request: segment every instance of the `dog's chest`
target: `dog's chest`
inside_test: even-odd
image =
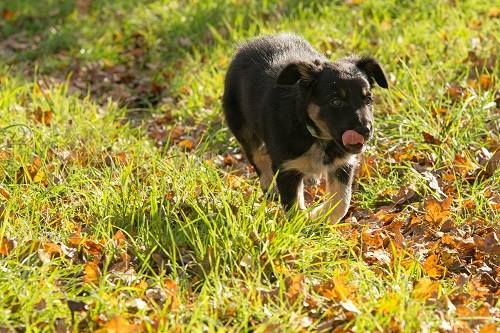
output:
[[[347,164],[353,164],[357,162],[357,158],[356,155],[347,154],[341,157],[333,158],[325,153],[325,149],[319,143],[314,143],[304,154],[295,159],[286,161],[283,165],[283,170],[296,170],[306,175],[315,176],[325,174],[329,171],[338,169],[338,168]]]

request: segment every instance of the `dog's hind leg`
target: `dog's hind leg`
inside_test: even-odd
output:
[[[252,132],[248,125],[239,111],[237,103],[233,103],[228,96],[224,96],[224,109],[226,118],[226,122],[240,144],[248,160],[252,164],[260,178],[260,184],[264,192],[268,191],[273,179],[273,173],[271,159],[262,140]]]

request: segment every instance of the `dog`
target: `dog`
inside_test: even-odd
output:
[[[354,169],[358,166],[358,155],[363,152],[367,142],[373,137],[372,88],[376,85],[388,89],[386,76],[380,64],[374,58],[352,56],[333,62],[317,51],[302,37],[288,33],[259,37],[246,41],[238,49],[226,73],[222,102],[226,123],[259,176],[262,189],[267,193],[274,178],[282,204],[287,211],[296,206],[305,210],[303,187],[304,177],[325,176],[329,200],[312,212],[313,217],[329,212],[331,222],[337,222],[345,216],[350,205]]]

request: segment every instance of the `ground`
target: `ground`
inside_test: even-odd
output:
[[[363,0],[334,1],[170,0],[75,0],[19,0],[0,3],[0,332],[74,331],[275,332],[495,332],[499,321],[499,233],[500,187],[498,166],[500,97],[498,71],[500,9],[490,1],[397,1]],[[255,176],[223,121],[220,102],[224,74],[237,42],[256,35],[285,31],[298,32],[332,59],[356,53],[376,56],[388,74],[391,89],[375,91],[376,134],[360,166],[353,204],[345,220],[333,226],[323,218],[311,220],[301,213],[284,214],[279,205],[264,198]],[[323,186],[309,186],[306,198],[313,207],[322,200]]]

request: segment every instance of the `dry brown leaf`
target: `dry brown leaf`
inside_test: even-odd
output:
[[[486,297],[487,297],[490,293],[489,289],[483,284],[480,278],[481,277],[475,276],[468,283],[468,289],[469,293],[473,298],[478,299],[482,299]]]
[[[403,248],[404,246],[404,238],[402,234],[401,229],[403,222],[402,220],[397,220],[393,222],[388,226],[384,228],[393,234],[394,239],[394,243],[397,248]]]
[[[84,248],[86,251],[88,253],[95,256],[99,256],[102,254],[104,247],[100,243],[92,241],[93,240],[84,240],[82,243]]]
[[[185,140],[181,140],[177,145],[179,147],[188,151],[190,151],[194,148],[194,144],[193,140],[189,139],[183,139]]]
[[[170,299],[170,310],[172,311],[176,311],[178,310],[180,306],[180,302],[178,298],[178,294],[177,292],[178,288],[177,283],[175,280],[167,278],[164,282],[164,285],[166,292]]]
[[[53,116],[53,112],[49,110],[47,111],[42,110],[39,106],[37,109],[30,114],[30,118],[35,121],[35,122],[40,123],[46,126],[50,126],[52,121]]]
[[[431,223],[438,226],[445,222],[450,216],[450,210],[452,201],[452,197],[448,196],[445,200],[439,201],[433,198],[426,200],[425,205],[425,213],[424,220],[429,223]]]
[[[383,239],[380,230],[366,230],[362,232],[362,239],[363,245],[372,248],[379,248],[383,247]]]
[[[15,14],[12,10],[5,8],[2,12],[2,18],[7,21],[13,20],[15,18]]]
[[[226,166],[232,166],[237,163],[236,162],[235,158],[230,154],[225,154],[223,158],[223,165]]]
[[[45,242],[42,244],[42,248],[45,253],[51,257],[54,257],[59,256],[63,254],[63,252],[60,246],[54,243],[50,242]]]
[[[119,316],[115,316],[105,324],[106,325],[95,332],[102,333],[135,333],[143,331],[142,326],[137,324],[130,324],[128,320],[123,317]]]
[[[288,300],[292,303],[296,301],[299,295],[303,293],[304,285],[304,274],[297,274],[297,275],[290,277],[287,278],[285,282],[287,287],[287,296]]]
[[[484,90],[489,90],[493,85],[494,79],[490,75],[482,74],[479,79],[479,83],[480,87]]]
[[[496,7],[492,7],[488,12],[488,17],[492,18],[496,18],[500,17],[500,8]]]
[[[460,154],[456,154],[454,159],[454,163],[453,166],[456,172],[464,176],[474,169],[474,166],[471,160],[467,157]]]
[[[338,301],[345,300],[352,294],[354,290],[353,286],[349,284],[345,275],[338,275],[330,280],[323,283],[314,289],[319,293],[319,294],[326,298],[330,300]]]
[[[405,203],[414,197],[416,193],[414,189],[410,187],[404,186],[398,190],[398,193],[391,197],[391,199],[393,203],[393,205],[400,205]]]
[[[495,256],[500,256],[500,242],[498,237],[495,231],[493,231],[481,237],[476,235],[473,237],[476,248],[481,251]]]
[[[427,275],[432,278],[439,278],[443,277],[445,271],[445,267],[441,265],[438,264],[439,260],[439,256],[434,254],[432,254],[425,260],[423,264],[423,268]]]
[[[122,230],[119,230],[114,234],[113,239],[116,243],[118,246],[122,246],[125,244],[126,240],[125,234],[124,234]]]
[[[83,278],[85,283],[96,283],[98,282],[101,275],[100,269],[99,268],[97,264],[93,262],[89,262],[85,264],[84,269],[84,276]]]
[[[424,142],[431,144],[438,145],[439,145],[443,142],[442,141],[436,138],[436,137],[429,133],[424,131],[422,131],[423,139],[424,137]]]
[[[436,298],[437,294],[438,293],[440,284],[436,281],[432,281],[431,279],[427,278],[423,278],[419,280],[418,280],[412,291],[412,296],[417,299],[424,300],[426,300],[430,298]]]
[[[14,248],[15,244],[13,240],[3,237],[1,238],[0,239],[0,255],[5,256],[9,254],[13,248]]]
[[[1,185],[0,188],[0,196],[8,200],[9,198],[10,200],[10,195],[8,191],[4,188]]]
[[[25,184],[33,182],[38,183],[47,184],[47,176],[42,169],[42,163],[41,159],[37,156],[35,156],[32,163],[21,167],[16,174],[16,179],[18,184]]]
[[[479,333],[496,333],[498,332],[497,328],[498,329],[497,325],[493,323],[487,323],[489,324],[485,324],[480,328]]]
[[[68,245],[71,247],[75,248],[79,246],[82,242],[82,237],[79,230],[71,234],[68,239]]]
[[[464,89],[461,87],[457,85],[449,85],[447,89],[448,96],[454,101],[457,101],[461,99],[464,95]]]
[[[474,19],[470,21],[469,26],[472,29],[477,29],[475,30],[479,29],[482,25],[482,21],[479,19]]]

